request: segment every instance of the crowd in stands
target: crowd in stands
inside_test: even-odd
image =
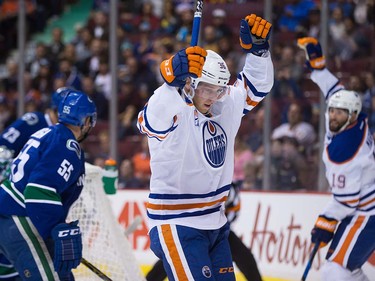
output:
[[[319,149],[319,89],[308,78],[309,73],[304,67],[305,55],[297,49],[296,40],[299,36],[311,36],[319,38],[321,31],[321,0],[288,0],[273,2],[273,19],[272,52],[275,68],[275,83],[272,92],[271,118],[272,122],[271,143],[271,189],[282,190],[316,189],[318,164],[320,160]],[[147,188],[150,174],[147,144],[136,128],[137,114],[157,87],[163,82],[159,72],[159,63],[181,48],[189,46],[194,12],[194,1],[176,0],[162,0],[134,1],[120,1],[117,31],[119,46],[118,91],[119,183],[120,188]],[[26,91],[26,111],[42,110],[49,105],[51,94],[56,88],[63,86],[72,87],[85,92],[94,100],[98,109],[98,125],[86,145],[89,162],[102,166],[109,153],[108,129],[109,103],[114,94],[111,88],[111,76],[109,66],[109,0],[95,0],[87,23],[77,29],[74,39],[69,42],[64,42],[62,29],[57,27],[53,29],[50,43],[36,42],[33,58],[26,65],[27,71],[24,80]],[[370,127],[375,134],[375,56],[374,1],[356,0],[330,0],[328,29],[329,35],[329,48],[326,53],[329,70],[338,76],[347,88],[359,92],[363,99],[363,110],[368,114]],[[264,1],[257,0],[241,1],[205,1],[205,15],[201,31],[201,47],[217,51],[226,61],[231,73],[235,74],[241,69],[245,55],[239,47],[238,31],[240,17],[251,12],[263,14]],[[242,189],[262,189],[264,152],[263,143],[263,131],[264,109],[261,105],[245,117],[236,145],[235,181],[242,183]],[[18,75],[18,62],[10,57],[6,60],[7,74],[0,82],[0,130],[15,119],[16,111]],[[73,1],[31,1],[25,1],[33,8],[28,8],[28,16],[33,28],[43,29],[50,16],[58,16],[64,3]],[[1,30],[8,28],[10,18],[14,21],[16,16],[4,17],[5,4],[12,1],[3,0],[0,7],[1,17]],[[1,32],[0,36],[5,36],[6,45],[0,37],[0,50],[6,54],[16,45],[8,40],[6,36],[14,36],[14,28],[11,35]],[[41,19],[39,12],[46,8],[47,2],[56,4],[49,14]],[[39,22],[34,25],[35,16]],[[233,75],[231,83],[237,78]]]

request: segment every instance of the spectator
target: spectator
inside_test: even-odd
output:
[[[177,29],[178,21],[175,14],[174,4],[172,0],[167,0],[165,1],[164,2],[163,13],[161,17],[160,24],[160,29],[159,31],[160,35],[173,35],[175,34]]]
[[[82,27],[77,30],[77,35],[75,39],[71,42],[75,45],[76,57],[77,63],[80,63],[86,60],[91,56],[91,52],[90,48],[93,37],[90,31],[87,27]]]
[[[137,178],[134,174],[134,166],[131,160],[127,159],[124,159],[121,163],[119,172],[118,187],[119,189],[134,188],[141,188],[145,187],[142,184],[141,180]]]
[[[98,72],[99,68],[100,58],[104,56],[106,53],[108,45],[106,44],[109,42],[95,38],[91,41],[90,50],[91,54],[87,59],[83,61],[79,64],[80,70],[84,75],[89,75],[94,78]]]
[[[119,131],[118,138],[120,139],[124,139],[124,138],[129,136],[138,134],[137,125],[136,127],[137,115],[138,111],[134,105],[133,104],[129,104],[125,109],[124,111],[120,113],[119,118],[120,119],[119,126]]]
[[[241,186],[245,178],[245,171],[246,167],[253,159],[253,155],[250,149],[247,145],[243,138],[238,135],[237,136],[235,140],[234,155],[234,166],[233,183],[239,186]]]
[[[313,126],[309,123],[302,121],[302,111],[301,106],[297,103],[293,103],[289,105],[288,114],[288,122],[281,125],[273,130],[272,135],[272,140],[280,140],[284,137],[294,138],[302,151],[305,152],[312,146],[316,139],[316,135]]]
[[[303,188],[304,179],[304,175],[306,172],[306,163],[304,158],[299,151],[299,144],[294,134],[285,134],[285,135],[272,136],[271,153],[271,188],[275,190],[295,190]]]
[[[177,17],[180,21],[177,29],[176,38],[178,41],[185,42],[190,42],[192,24],[194,16],[193,7],[191,4],[185,3],[181,3],[176,6],[176,13]]]
[[[104,94],[108,101],[111,100],[112,96],[111,75],[109,68],[108,61],[106,57],[101,57],[99,63],[99,70],[96,76],[94,81],[96,89]]]
[[[212,25],[206,25],[203,30],[202,43],[201,42],[202,47],[206,49],[216,51],[214,52],[219,52],[219,48],[216,35],[216,30],[214,26]]]
[[[35,55],[25,68],[31,73],[32,78],[34,78],[38,75],[41,61],[45,62],[43,61],[47,60],[48,62],[50,59],[48,55],[48,49],[46,45],[44,43],[40,42],[36,44],[35,51]]]
[[[68,87],[73,88],[77,90],[81,90],[81,81],[80,74],[75,66],[73,66],[72,62],[65,58],[63,58],[59,60],[58,70],[55,76],[63,78],[65,81],[65,86]]]
[[[109,38],[109,30],[108,17],[106,13],[100,10],[93,11],[93,15],[91,19],[88,23],[88,27],[93,37],[99,39],[107,41]]]
[[[109,103],[107,99],[101,91],[100,91],[95,87],[93,79],[89,76],[84,76],[82,79],[82,89],[90,98],[95,104],[97,108],[97,116],[98,120],[108,120],[109,107]]]
[[[230,38],[231,40],[233,35],[232,28],[226,23],[227,19],[227,15],[224,9],[217,8],[212,11],[212,24],[214,27],[216,31],[216,39],[218,40],[224,37]]]
[[[64,33],[61,27],[56,27],[52,29],[52,41],[48,46],[49,50],[49,54],[53,57],[59,57],[61,53],[64,49],[65,45],[63,35],[64,37]]]
[[[289,0],[287,4],[284,7],[284,9],[279,21],[279,28],[283,31],[297,31],[297,29],[301,24],[302,21],[307,17],[309,12],[316,4],[311,0]]]
[[[49,103],[51,96],[50,97],[51,94],[54,90],[53,86],[52,71],[51,66],[49,61],[43,58],[40,62],[40,67],[39,72],[38,72],[36,77],[32,80],[32,88],[40,93],[42,97],[42,99],[45,103]]]
[[[150,163],[150,156],[148,146],[148,140],[146,136],[142,136],[141,145],[141,151],[137,153],[136,152],[132,158],[132,161],[134,165],[134,172],[135,176],[141,180],[143,186],[148,188],[149,186],[149,182],[151,174]]]
[[[154,10],[154,6],[152,2],[150,1],[144,1],[141,5],[141,9],[138,15],[137,14],[133,20],[134,22],[134,26],[141,28],[143,26],[147,26],[149,27],[149,31],[153,33],[160,29],[160,18],[155,15]],[[141,29],[138,31],[142,31]]]

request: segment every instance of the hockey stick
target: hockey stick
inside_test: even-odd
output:
[[[96,267],[91,263],[84,258],[82,258],[81,261],[82,265],[83,264],[99,277],[103,280],[108,281],[112,281],[112,279],[110,278],[99,269]]]
[[[197,0],[196,5],[196,9],[194,15],[193,25],[192,32],[192,36],[190,46],[196,46],[198,43],[200,27],[201,20],[203,8],[203,0]]]
[[[316,242],[314,247],[310,254],[310,256],[307,264],[304,271],[303,276],[302,275],[301,281],[305,281],[312,265],[312,263],[317,252],[318,252],[320,244],[320,242]]]
[[[142,217],[139,215],[137,215],[134,219],[132,223],[126,228],[124,232],[125,236],[127,236],[133,233],[142,222]]]

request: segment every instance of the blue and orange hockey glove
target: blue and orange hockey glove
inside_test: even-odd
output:
[[[304,38],[299,38],[297,41],[297,45],[302,49],[305,51],[306,59],[306,66],[311,70],[321,70],[325,68],[326,67],[325,58],[323,54],[321,46],[319,42],[316,38],[310,37],[302,37]]]
[[[316,221],[314,227],[311,232],[311,242],[315,244],[316,243],[320,243],[320,247],[324,247],[325,246],[332,240],[338,221],[334,219],[326,217],[327,216],[321,215],[320,215]]]
[[[207,53],[204,49],[198,46],[195,46],[180,50],[177,54],[176,54],[167,60],[165,60],[161,63],[160,68],[161,74],[164,80],[168,85],[176,87],[183,88],[186,82],[186,78],[189,77],[197,78],[201,76],[203,67]]]
[[[250,52],[259,55],[265,52],[269,49],[269,45],[268,40],[271,33],[272,24],[266,20],[254,14],[250,14],[241,20],[240,31],[240,44],[242,48],[245,52]]]

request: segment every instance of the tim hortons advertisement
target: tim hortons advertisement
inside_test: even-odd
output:
[[[245,244],[251,248],[253,254],[257,260],[259,268],[263,276],[270,278],[278,278],[273,280],[286,280],[291,281],[300,280],[306,266],[312,247],[310,240],[310,232],[318,215],[324,208],[330,198],[330,194],[299,193],[250,192],[242,191],[241,196],[241,213],[232,225],[232,229],[242,239]],[[143,266],[152,265],[157,259],[149,248],[149,244],[146,211],[145,207],[149,191],[133,190],[122,190],[113,195],[109,196],[114,212],[120,223],[125,228],[129,225],[140,215],[143,219],[134,232],[128,236],[133,246],[138,262]],[[327,247],[319,250],[315,258],[308,276],[307,280],[321,280],[319,270],[324,263]],[[375,255],[373,255],[363,268],[371,281],[375,281]]]

